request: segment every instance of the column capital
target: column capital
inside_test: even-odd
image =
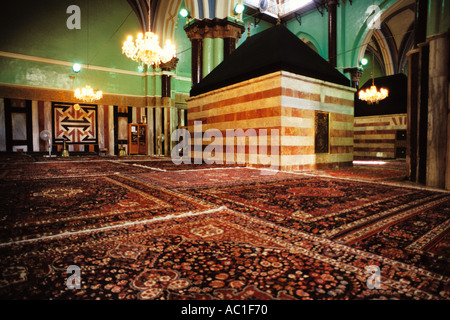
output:
[[[359,85],[359,81],[363,73],[363,69],[360,67],[350,67],[348,68],[344,68],[343,72],[346,73],[350,73],[351,80],[352,84],[353,87],[357,88]]]
[[[196,39],[213,38],[230,38],[239,39],[245,30],[243,23],[238,22],[231,20],[228,18],[221,19],[216,18],[212,19],[201,19],[203,20],[195,19],[191,20],[184,28],[187,35],[190,40]]]
[[[350,67],[348,68],[344,68],[344,73],[350,73],[351,78],[356,80],[358,81],[362,75],[363,71],[364,70],[360,67]]]
[[[160,70],[169,71],[175,70],[177,64],[179,60],[179,58],[175,57],[169,61],[165,63],[161,63],[159,67],[162,69]]]

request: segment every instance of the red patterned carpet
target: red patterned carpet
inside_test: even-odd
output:
[[[354,164],[352,168],[345,168],[334,170],[321,170],[311,173],[315,176],[319,175],[322,176],[332,177],[346,179],[357,180],[380,181],[380,182],[387,181],[398,181],[405,180],[407,171],[405,161],[397,160],[373,161],[365,161],[354,161]],[[307,173],[304,170],[303,173]]]
[[[389,177],[381,183],[353,172],[351,177],[333,177],[323,172],[266,174],[254,169],[197,166],[178,167],[164,159],[96,159],[55,161],[13,160],[4,156],[0,160],[0,252],[1,258],[0,299],[95,299],[218,300],[363,299],[450,299],[450,193],[410,187],[398,181],[391,183]],[[81,289],[67,289],[67,267],[75,264],[81,268]],[[369,266],[379,266],[381,275],[381,288],[371,290],[367,284]],[[394,165],[386,170],[400,171],[402,167]],[[384,170],[367,166],[367,170]]]

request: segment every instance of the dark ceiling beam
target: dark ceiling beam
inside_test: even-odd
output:
[[[142,30],[148,31],[148,17],[149,7],[148,0],[126,0],[135,13],[141,26]],[[151,7],[151,29],[154,30],[155,23],[156,17],[156,13],[160,0],[151,0],[150,9]]]
[[[367,45],[365,55],[370,55],[375,59],[376,59],[383,70],[384,71],[384,75],[386,75],[386,67],[385,62],[381,53],[381,48],[380,48],[378,43],[374,37],[373,36],[371,42]],[[371,62],[374,63],[374,61]]]
[[[398,63],[399,59],[399,52],[395,41],[394,36],[391,31],[387,24],[383,21],[381,24],[381,32],[384,38],[385,38],[388,45],[388,49],[390,52],[391,56],[393,59],[393,70],[397,70]]]
[[[414,22],[412,22],[409,27],[407,32],[404,36],[400,45],[399,50],[399,58],[398,71],[399,73],[403,73],[406,65],[408,61],[407,57],[407,53],[414,48],[414,40],[415,36],[414,31]]]

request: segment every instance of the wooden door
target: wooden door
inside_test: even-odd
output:
[[[32,115],[31,100],[5,99],[5,127],[6,151],[14,151],[33,152],[32,122]]]
[[[147,154],[147,125],[143,124],[129,124],[129,133],[128,138],[129,136],[128,146],[130,155],[135,154],[143,154],[143,155]]]
[[[130,155],[135,154],[139,154],[139,126],[136,124],[129,124],[129,136],[128,134],[129,139],[128,144],[129,152],[128,152]]]
[[[147,125],[143,124],[139,124],[138,126],[139,136],[138,134],[139,148],[139,154],[147,154]]]

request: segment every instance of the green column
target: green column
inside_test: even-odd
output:
[[[211,38],[204,38],[203,41],[203,63],[202,61],[203,67],[203,78],[207,76],[212,70],[214,68],[213,64],[214,60],[214,56],[213,39]]]
[[[221,63],[224,59],[224,40],[221,38],[217,38],[213,39],[214,54],[213,59],[213,68],[214,68]]]

